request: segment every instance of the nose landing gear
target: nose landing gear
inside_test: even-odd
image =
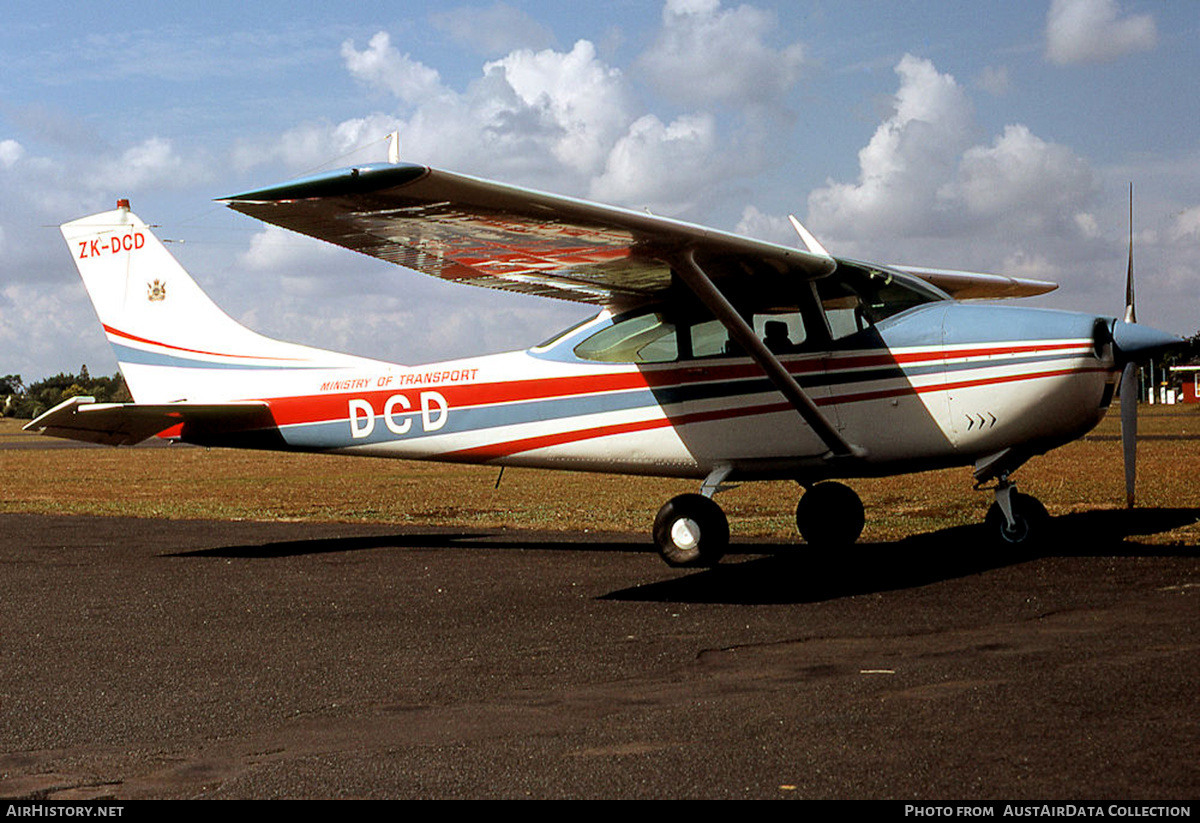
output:
[[[1002,546],[1032,547],[1044,540],[1049,530],[1051,519],[1043,504],[1034,497],[1016,492],[1015,484],[1004,474],[995,488],[995,501],[989,509],[985,519],[985,524],[993,539]]]

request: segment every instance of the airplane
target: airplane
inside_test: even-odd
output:
[[[676,477],[699,481],[698,492],[679,495],[662,505],[651,530],[660,555],[672,567],[711,567],[729,548],[729,522],[713,495],[737,482],[787,479],[805,488],[795,510],[798,532],[813,547],[838,550],[857,542],[866,520],[862,501],[843,480],[971,465],[977,489],[992,481],[994,498],[984,522],[1001,546],[1024,547],[1046,537],[1051,519],[1037,498],[1017,492],[1012,474],[1026,461],[1084,435],[1103,418],[1119,382],[1131,383],[1141,361],[1182,341],[1133,321],[1131,244],[1126,318],[980,302],[1046,293],[1055,283],[991,274],[861,262],[832,256],[798,220],[790,218],[804,248],[779,245],[643,212],[541,192],[398,160],[325,172],[218,200],[257,219],[449,281],[595,305],[599,313],[524,351],[408,366],[265,338],[220,310],[122,199],[116,209],[65,223],[61,229],[135,402],[100,403],[73,396],[25,426],[43,434],[114,445],[130,445],[155,436],[192,444]],[[1125,420],[1122,402],[1130,506],[1136,419]]]

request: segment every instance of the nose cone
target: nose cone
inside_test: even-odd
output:
[[[1113,325],[1112,334],[1118,362],[1123,363],[1140,361],[1184,343],[1183,339],[1168,333],[1134,323],[1116,321]]]

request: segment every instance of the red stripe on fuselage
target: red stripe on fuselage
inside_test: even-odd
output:
[[[104,331],[114,336],[167,349],[177,351],[210,356],[244,359],[265,360],[271,360],[287,362],[304,362],[303,358],[286,358],[239,354],[222,353],[176,346],[152,340],[134,335],[103,324]]]
[[[396,394],[410,394],[414,400],[420,391],[438,391],[452,408],[466,408],[550,399],[743,380],[762,379],[765,375],[754,363],[705,365],[697,361],[683,366],[649,367],[612,373],[540,378],[473,384],[467,383],[416,385],[361,392],[267,398],[278,425],[295,425],[345,419],[347,400],[364,399],[379,412],[388,398]],[[811,356],[784,364],[789,372],[797,376],[867,367],[911,365],[972,357],[1027,354],[1035,352],[1090,348],[1090,344],[1060,344],[985,346],[938,351],[836,356]],[[868,393],[862,397],[889,396],[897,390],[886,390],[882,393]]]
[[[443,453],[439,459],[467,462],[494,459],[536,449],[622,434],[668,427],[678,427],[691,424],[782,412],[793,409],[789,403],[773,403],[689,414],[672,415],[662,418],[581,429],[513,440]],[[957,389],[1087,373],[1104,372],[1103,368],[1058,369],[1057,370],[961,381],[953,383],[918,386],[909,385],[892,389],[831,397],[816,398],[815,403],[820,406],[843,404]]]

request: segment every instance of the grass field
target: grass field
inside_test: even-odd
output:
[[[0,512],[256,520],[376,522],[448,526],[647,532],[658,508],[672,495],[697,490],[695,482],[508,468],[498,489],[496,468],[362,458],[179,447],[34,449],[2,447],[27,443],[35,436],[19,431],[23,421],[0,419]],[[1146,509],[1197,510],[1192,522],[1127,539],[1150,544],[1200,546],[1200,410],[1197,406],[1143,406],[1140,416],[1138,503]],[[969,467],[888,478],[851,481],[868,510],[864,541],[883,541],[980,521],[993,498],[989,491],[974,491]],[[1015,475],[1020,489],[1040,498],[1053,516],[1122,507],[1124,495],[1116,408],[1100,427],[1085,438],[1030,462]],[[796,539],[793,514],[799,489],[791,482],[751,483],[721,494],[719,500],[731,519],[733,535]]]

